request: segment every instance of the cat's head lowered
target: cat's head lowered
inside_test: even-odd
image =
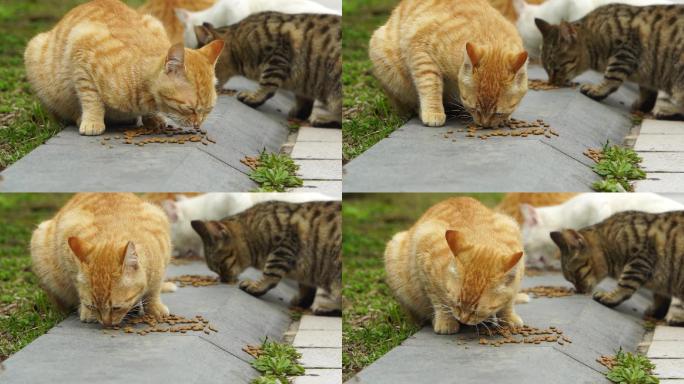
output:
[[[464,324],[473,325],[478,324],[490,318],[510,304],[517,293],[516,277],[517,267],[523,255],[522,251],[504,255],[500,250],[487,246],[469,243],[460,232],[453,230],[447,230],[445,236],[452,256],[442,282],[447,295],[443,299],[452,315]]]
[[[459,94],[462,105],[471,116],[476,124],[487,127],[495,127],[507,120],[516,108],[528,90],[527,69],[527,61],[528,55],[526,51],[511,52],[500,49],[482,45],[478,46],[472,43],[466,43],[464,61],[460,69],[458,80]]]
[[[204,247],[204,255],[208,266],[211,270],[219,275],[222,282],[233,283],[237,281],[238,275],[251,265],[250,256],[244,248],[242,236],[238,232],[239,224],[234,221],[225,219],[221,221],[207,221],[195,220],[191,221],[192,228],[197,232],[202,240]]]
[[[543,66],[547,73],[550,83],[558,85],[564,85],[580,74],[586,69],[582,64],[583,48],[580,41],[579,30],[574,24],[563,21],[558,25],[553,25],[541,19],[537,18],[535,22],[543,37],[542,50],[541,57]]]
[[[123,243],[103,241],[90,241],[77,237],[69,237],[68,245],[76,259],[78,267],[77,281],[76,286],[81,304],[90,310],[101,324],[108,327],[119,324],[130,311],[140,304],[147,289],[147,277],[140,264],[135,244],[131,242]]]
[[[159,71],[152,77],[150,87],[156,103],[161,114],[175,123],[183,127],[199,127],[205,120],[215,105],[217,97],[216,90],[215,65],[218,58],[223,49],[223,41],[215,41],[198,50],[184,48],[182,44],[177,44],[170,47]]]
[[[596,257],[600,257],[597,253],[597,249],[590,243],[586,237],[576,230],[570,229],[563,229],[565,230],[551,232],[550,237],[560,250],[562,272],[565,279],[573,284],[578,293],[591,293],[598,284],[606,275],[596,263]]]

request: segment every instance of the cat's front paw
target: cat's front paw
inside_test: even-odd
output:
[[[255,92],[245,91],[239,91],[236,97],[239,101],[253,108],[256,108],[260,106],[267,100]]]
[[[421,120],[424,125],[432,127],[439,127],[444,125],[446,121],[446,114],[443,112],[421,112]]]
[[[673,326],[684,326],[684,305],[681,300],[677,298],[673,298],[665,319],[668,325]]]
[[[97,318],[96,317],[92,311],[85,307],[85,306],[81,305],[79,309],[79,313],[80,321],[86,323],[94,323],[98,322]]]
[[[153,316],[157,320],[161,320],[170,314],[168,307],[158,300],[154,300],[149,302],[145,309],[145,312]]]
[[[318,114],[314,112],[310,118],[310,123],[313,127],[324,128],[337,128],[341,127],[341,122],[339,121],[339,117],[334,116],[330,114]]]
[[[519,327],[524,325],[524,323],[521,317],[515,313],[510,313],[507,317],[503,319],[506,324],[512,326]]]
[[[609,93],[604,91],[600,85],[584,84],[580,87],[580,92],[585,95],[594,100],[599,101],[603,100],[607,97]]]
[[[240,282],[239,284],[239,288],[244,291],[256,297],[261,296],[266,293],[267,289],[264,289],[259,282],[247,279]]]
[[[598,302],[608,307],[614,307],[620,304],[623,300],[616,298],[613,292],[602,291],[598,291],[593,294],[593,299]]]
[[[104,122],[98,121],[81,121],[79,127],[79,134],[87,136],[94,136],[101,135],[105,130],[105,126]]]
[[[433,321],[433,329],[436,334],[446,335],[459,333],[460,327],[460,323],[454,318],[450,316],[442,316],[436,317]]]

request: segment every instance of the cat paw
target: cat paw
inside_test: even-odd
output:
[[[599,101],[605,99],[608,95],[608,93],[603,91],[601,86],[594,85],[590,84],[583,84],[580,88],[580,92],[586,96],[594,100]]]
[[[341,122],[335,119],[330,118],[328,118],[317,117],[310,120],[310,124],[314,127],[321,128],[340,128],[341,126]]]
[[[459,333],[460,327],[460,323],[456,319],[452,318],[442,318],[440,319],[435,319],[433,322],[433,329],[436,334],[446,335]]]
[[[253,92],[245,91],[239,91],[236,97],[239,101],[253,108],[256,108],[262,105],[266,100],[266,98],[260,97],[257,93]]]
[[[101,135],[105,130],[105,126],[104,122],[98,121],[95,122],[91,121],[82,121],[79,125],[79,134],[87,136],[94,136]]]
[[[673,298],[665,319],[668,325],[675,326],[684,326],[684,305],[680,299]]]
[[[267,290],[263,289],[259,283],[259,282],[251,280],[244,280],[239,283],[239,288],[244,291],[256,297],[262,296]]]
[[[446,121],[446,114],[443,112],[421,112],[421,120],[424,125],[432,127],[439,127],[444,125]]]
[[[153,301],[148,304],[145,310],[145,312],[153,316],[156,320],[161,320],[170,314],[168,307],[159,301]]]
[[[521,317],[515,313],[511,313],[507,318],[503,319],[506,323],[508,325],[519,327],[523,325],[524,325],[524,323]]]
[[[79,313],[80,321],[86,323],[94,323],[98,322],[98,321],[96,317],[92,311],[83,306],[81,306],[79,310]]]
[[[600,291],[598,291],[593,294],[593,299],[598,302],[608,307],[614,307],[618,305],[622,302],[622,300],[618,300],[614,298],[612,292]]]

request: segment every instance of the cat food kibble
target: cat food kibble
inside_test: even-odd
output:
[[[549,90],[565,88],[574,88],[579,84],[575,82],[571,82],[564,85],[555,85],[548,82],[544,80],[538,79],[528,79],[528,89],[533,90]]]
[[[218,330],[201,315],[197,315],[191,318],[188,318],[177,315],[171,314],[166,316],[161,320],[155,320],[154,317],[147,315],[132,318],[120,326],[114,327],[115,331],[123,328],[123,332],[130,334],[135,333],[141,336],[146,336],[148,333],[161,332],[179,333],[184,334],[190,331],[195,332],[203,332],[210,335],[211,332],[218,333]],[[136,326],[145,324],[142,328]]]
[[[524,325],[519,327],[510,327],[506,326],[500,327],[496,327],[490,336],[495,338],[491,339],[482,337],[478,340],[480,345],[487,345],[495,347],[499,347],[503,344],[540,344],[545,342],[552,343],[556,343],[560,345],[564,345],[572,343],[571,339],[566,336],[562,336],[563,331],[554,326],[544,329]]]
[[[616,364],[616,360],[615,356],[605,355],[601,355],[600,357],[596,359],[597,362],[609,369],[612,369],[615,364]]]
[[[180,287],[192,286],[195,287],[215,285],[219,284],[218,278],[217,276],[197,275],[180,275],[172,278],[168,278],[167,281],[176,283]]]
[[[535,298],[541,297],[554,298],[574,295],[575,293],[574,289],[566,287],[560,286],[536,286],[536,287],[521,289],[521,292],[531,294]],[[555,327],[550,327],[553,329]]]
[[[124,139],[123,144],[134,144],[138,146],[155,143],[184,144],[187,142],[196,142],[207,146],[210,142],[215,144],[217,142],[207,136],[207,131],[200,128],[188,129],[177,128],[170,126],[152,128],[144,127],[130,129],[124,130],[124,137],[116,136],[114,138],[115,140]],[[106,144],[105,140],[111,140],[110,136],[101,141],[102,146]],[[139,138],[138,142],[135,138]]]
[[[591,159],[595,162],[597,163],[601,160],[603,155],[602,150],[603,149],[600,149],[590,148],[583,152],[583,154]]]
[[[478,134],[477,132],[486,128],[479,127],[474,123],[469,124],[466,128],[466,137],[471,138],[477,137],[482,140],[486,140],[491,137],[527,137],[532,135],[537,136],[544,136],[550,139],[559,136],[559,133],[543,120],[539,119],[532,121],[527,121],[512,118],[496,127],[490,129],[487,128],[486,133]],[[455,130],[448,130],[443,134],[443,138],[452,139]],[[461,132],[464,130],[460,129],[456,132]]]

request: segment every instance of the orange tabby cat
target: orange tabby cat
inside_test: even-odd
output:
[[[199,11],[210,7],[216,2],[213,0],[148,0],[146,4],[137,9],[141,14],[149,14],[155,17],[161,21],[164,27],[170,41],[174,44],[183,42],[183,37],[184,27],[176,15],[175,9],[180,8],[191,11]]]
[[[514,0],[488,0],[490,4],[502,14],[510,21],[515,22],[519,16],[517,12],[514,4]],[[546,0],[525,0],[526,3],[531,4],[541,4]]]
[[[95,0],[71,9],[51,31],[39,34],[30,41],[25,52],[25,62],[28,80],[39,98],[51,111],[64,120],[77,122],[81,135],[99,135],[105,131],[105,117],[112,121],[132,121],[139,117],[156,118],[158,112],[182,126],[199,126],[213,108],[216,101],[214,65],[223,47],[223,42],[216,41],[198,50],[184,49],[181,43],[171,47],[161,23],[152,16],[139,14],[118,0]]]
[[[97,321],[106,326],[117,325],[129,311],[142,302],[144,311],[159,319],[169,314],[168,308],[161,302],[160,295],[163,285],[166,290],[172,290],[176,287],[170,283],[162,284],[166,267],[170,260],[171,246],[168,222],[163,210],[129,193],[86,193],[75,195],[53,218],[40,224],[33,234],[31,242],[31,254],[34,272],[37,276],[42,287],[62,310],[69,310],[79,306],[80,321],[89,322]]]
[[[526,204],[535,207],[540,207],[558,205],[563,203],[573,197],[577,195],[577,193],[507,193],[495,209],[497,211],[508,215],[512,217],[520,224],[522,224],[524,220],[520,208],[520,204]]]
[[[396,234],[388,244],[385,253],[385,262],[388,284],[399,302],[419,321],[431,320],[435,333],[448,334],[459,332],[460,323],[474,325],[486,321],[495,315],[502,323],[519,326],[524,322],[515,312],[513,307],[524,271],[524,260],[518,225],[509,217],[492,211],[473,198],[464,197],[449,199],[433,206],[407,231]]]
[[[375,31],[370,42],[369,54],[374,66],[374,73],[395,105],[403,112],[418,112],[423,123],[428,126],[443,126],[446,120],[445,105],[461,104],[477,124],[488,127],[495,126],[507,119],[517,106],[527,91],[527,55],[515,26],[507,20],[485,0],[403,0],[393,11],[387,23]]]

